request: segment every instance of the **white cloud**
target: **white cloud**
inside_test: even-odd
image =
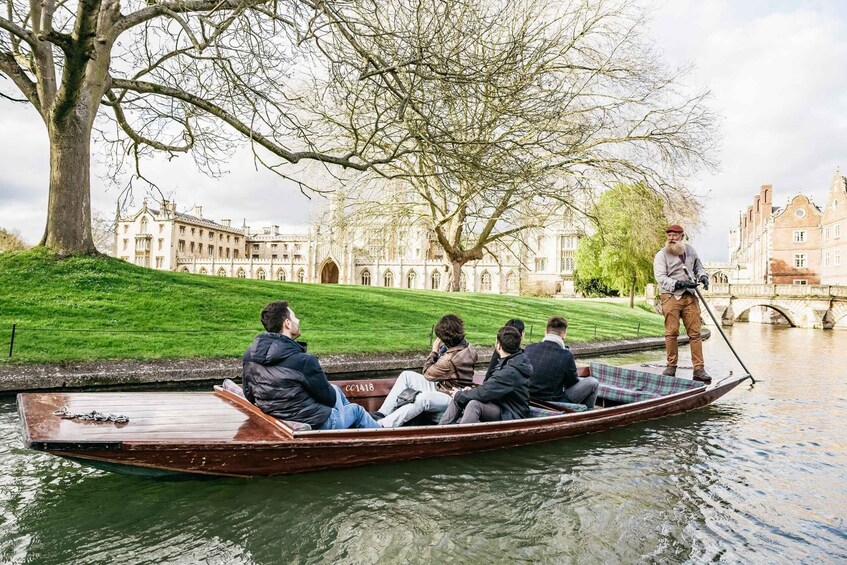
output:
[[[728,230],[735,225],[737,214],[751,202],[761,184],[774,184],[775,204],[780,205],[799,191],[810,194],[819,205],[824,205],[826,192],[837,165],[847,163],[847,75],[842,70],[847,60],[847,21],[836,5],[820,1],[813,10],[798,2],[767,3],[761,2],[670,2],[655,14],[655,37],[667,56],[679,63],[690,61],[697,67],[691,79],[712,89],[714,107],[722,116],[723,142],[720,171],[713,175],[701,174],[695,186],[708,195],[704,231],[694,239],[702,256],[709,260],[725,261]]]

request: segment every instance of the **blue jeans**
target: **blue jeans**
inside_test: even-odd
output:
[[[366,428],[377,428],[381,427],[368,413],[362,406],[355,404],[349,402],[339,387],[335,385],[330,385],[336,390],[336,403],[327,419],[318,429],[326,430],[331,429]]]

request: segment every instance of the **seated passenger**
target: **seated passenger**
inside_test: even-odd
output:
[[[491,375],[480,386],[473,388],[455,389],[452,394],[452,400],[439,424],[484,422],[525,418],[529,415],[529,380],[533,369],[520,347],[521,335],[515,327],[503,327],[498,331],[495,349],[500,358]]]
[[[329,383],[316,357],[306,353],[304,345],[294,341],[300,334],[299,320],[284,300],[267,304],[260,315],[265,332],[258,335],[243,356],[243,386],[245,397],[266,413],[279,419],[309,424],[316,429],[374,428],[380,427],[362,406],[350,403],[338,387]]]
[[[525,325],[522,319],[514,318],[507,321],[503,326],[510,327],[514,327],[520,333],[521,341],[524,339]],[[485,374],[485,379],[491,376],[492,373],[499,363],[500,357],[496,351],[493,351],[488,367]]]
[[[567,322],[563,317],[554,316],[548,320],[545,337],[541,342],[528,345],[525,349],[525,354],[533,367],[533,373],[530,383],[530,397],[542,401],[565,402],[585,405],[589,410],[594,408],[600,383],[595,377],[578,378],[574,357],[564,343],[567,330]]]
[[[398,427],[421,414],[427,414],[433,423],[437,423],[446,409],[451,399],[449,392],[455,387],[472,386],[474,369],[478,357],[474,348],[465,339],[463,320],[458,315],[448,314],[440,319],[433,330],[437,337],[425,362],[422,374],[412,371],[404,371],[399,376],[378,412],[377,417],[383,416],[379,423],[384,428]],[[398,400],[406,389],[412,389],[409,394],[415,394],[413,402],[397,407]]]

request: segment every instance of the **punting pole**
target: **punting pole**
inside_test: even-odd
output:
[[[692,276],[687,267],[683,263],[683,268],[690,281],[695,284],[694,288],[695,292],[713,321],[719,332],[743,369],[750,378],[752,384],[755,384],[756,382],[752,375],[743,362],[731,343],[728,337],[722,328],[721,324],[706,302],[699,288],[699,284]]]

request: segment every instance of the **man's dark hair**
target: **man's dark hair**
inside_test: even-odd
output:
[[[521,338],[520,333],[515,327],[509,326],[504,326],[497,332],[497,341],[505,352],[509,354],[513,354],[519,351],[520,349]]]
[[[459,344],[465,337],[463,320],[459,316],[452,314],[447,314],[440,319],[435,326],[434,331],[435,335],[442,340],[443,344],[450,348]]]
[[[553,316],[548,319],[546,331],[548,333],[553,333],[559,335],[561,335],[565,333],[567,329],[567,321],[563,317],[557,316]]]
[[[508,327],[512,327],[518,330],[519,334],[523,334],[525,330],[525,325],[523,321],[519,319],[515,318],[516,319],[511,319],[506,322],[504,326]]]
[[[269,303],[265,306],[261,313],[261,321],[263,326],[267,332],[279,333],[285,320],[289,319],[290,313],[289,307],[287,301],[278,301]]]

